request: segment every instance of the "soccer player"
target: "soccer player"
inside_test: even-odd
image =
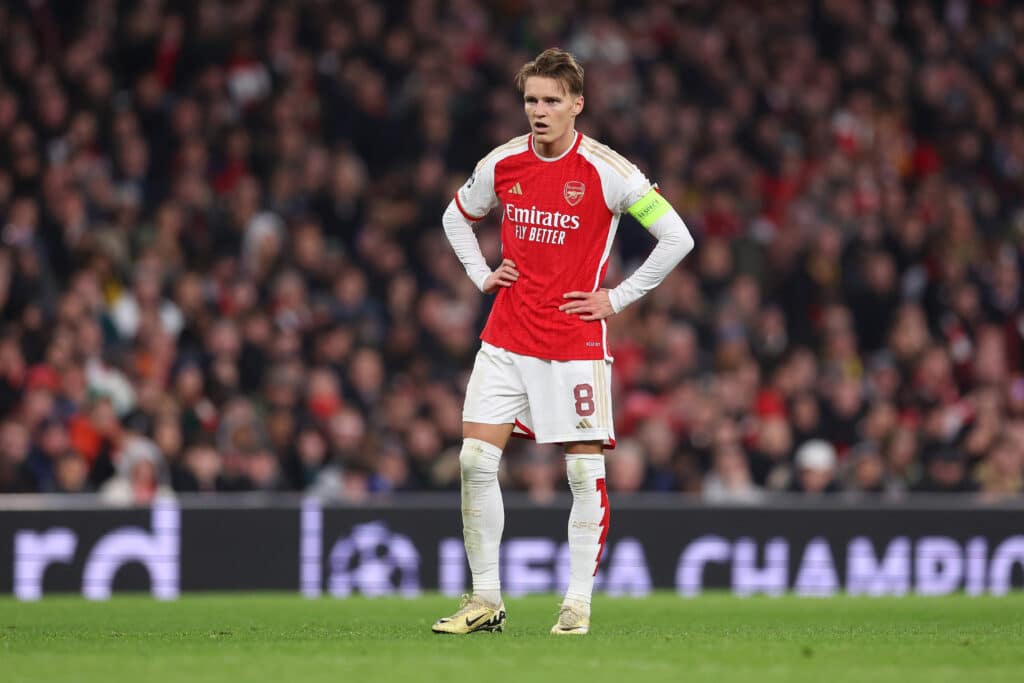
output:
[[[454,615],[437,620],[433,632],[458,634],[503,630],[505,615],[499,580],[499,547],[504,525],[504,510],[497,476],[501,454],[512,434],[564,445],[567,473],[573,501],[569,519],[570,581],[552,634],[587,634],[593,583],[608,532],[609,516],[603,447],[614,447],[610,386],[610,366],[605,321],[658,285],[695,244],[680,216],[631,162],[575,129],[575,118],[583,111],[583,70],[570,53],[550,48],[520,69],[514,80],[522,94],[531,133],[510,140],[484,157],[442,216],[446,235],[470,278],[484,294],[496,294],[466,391],[462,448],[460,453],[462,510],[465,546],[474,588]],[[655,249],[632,275],[611,291],[600,288],[621,214],[628,212],[658,240]],[[486,263],[472,227],[499,203],[503,204],[501,235],[503,261],[493,273]]]

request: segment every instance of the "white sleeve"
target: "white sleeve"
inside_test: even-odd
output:
[[[481,161],[462,187],[458,189],[455,195],[456,209],[469,221],[475,222],[482,219],[499,202],[494,190],[494,169],[495,163],[492,158],[486,158]]]
[[[478,241],[471,224],[457,205],[457,200],[452,200],[443,214],[442,222],[446,236],[453,249],[473,283],[482,291],[484,280],[492,273],[485,260]]]
[[[694,248],[694,241],[682,219],[674,209],[666,205],[666,213],[649,223],[643,223],[658,241],[649,256],[633,274],[608,293],[613,312],[617,313],[640,298],[663,281],[668,274]],[[610,211],[618,215],[625,214],[637,203],[654,191],[652,184],[636,166],[609,148],[593,142],[588,142],[587,151],[601,174],[606,203]]]
[[[647,194],[653,187],[651,183],[643,173],[634,165],[630,164],[630,173],[625,177],[615,177],[616,182],[610,184],[611,203],[610,210],[619,215],[626,213],[631,206]]]
[[[653,187],[651,183],[636,165],[607,147],[588,141],[584,149],[584,155],[595,165],[600,177],[606,205],[613,214],[618,215],[626,213],[630,207],[646,195]]]
[[[671,271],[693,248],[695,243],[684,222],[674,209],[670,209],[662,216],[649,225],[648,230],[659,240],[648,257],[632,275],[609,292],[609,299],[614,312],[618,313],[627,306],[640,298],[663,281]]]

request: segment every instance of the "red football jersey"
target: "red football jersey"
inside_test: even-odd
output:
[[[651,184],[634,165],[606,146],[577,132],[574,144],[559,158],[543,158],[535,152],[531,135],[520,136],[495,149],[478,164],[473,174],[456,194],[456,204],[467,219],[477,222],[499,203],[504,207],[501,229],[502,257],[514,260],[521,277],[510,287],[499,289],[481,339],[493,345],[520,354],[552,360],[590,360],[608,358],[605,320],[586,322],[557,308],[568,301],[562,296],[569,291],[597,291],[605,275],[609,254],[621,214],[651,190]]]

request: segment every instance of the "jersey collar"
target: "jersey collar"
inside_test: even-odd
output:
[[[576,150],[582,139],[582,135],[578,130],[574,130],[575,138],[573,144],[557,157],[550,157],[552,158],[541,156],[536,150],[534,144],[534,136],[531,132],[529,135],[529,148],[537,159],[546,162],[555,162],[560,160]]]

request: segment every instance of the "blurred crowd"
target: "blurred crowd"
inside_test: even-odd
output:
[[[578,127],[636,162],[680,211],[698,242],[695,251],[657,290],[610,321],[618,447],[608,455],[611,490],[696,492],[715,502],[756,502],[777,491],[896,497],[914,491],[1017,495],[1024,481],[1024,6],[997,0],[822,0],[815,2],[670,2],[262,0],[13,0],[0,5],[0,492],[98,492],[109,502],[142,503],[172,492],[305,491],[354,500],[392,491],[458,490],[462,397],[489,302],[469,281],[444,238],[439,217],[456,189],[487,150],[526,130],[512,73],[544,47],[573,50],[586,69],[586,106]],[[503,460],[503,483],[543,501],[565,486],[560,448],[518,441]],[[621,226],[607,286],[632,272],[653,246],[650,237],[628,217]],[[490,264],[501,260],[497,212],[477,230]]]

